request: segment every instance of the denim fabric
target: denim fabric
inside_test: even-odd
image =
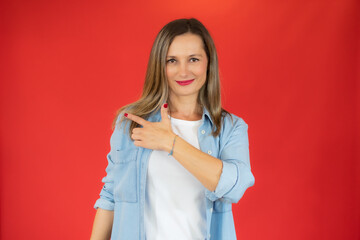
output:
[[[198,130],[198,138],[201,151],[222,160],[223,166],[221,176],[215,191],[205,189],[207,225],[207,240],[211,239],[222,240],[231,240],[236,239],[236,235],[232,210],[232,203],[238,203],[247,188],[254,185],[255,180],[251,170],[249,158],[248,126],[243,119],[232,114],[233,120],[227,115],[224,120],[219,137],[212,137],[211,132],[213,123],[207,109],[203,108],[202,124]],[[128,134],[129,122],[125,127],[124,121],[120,127],[118,123],[110,139],[111,150],[107,155],[108,164],[106,168],[106,176],[101,180],[104,184],[100,192],[100,198],[95,202],[94,209],[100,208],[114,211],[114,217],[111,240],[145,240],[144,216],[146,176],[149,156],[152,150],[134,146]],[[161,121],[161,115],[159,111],[152,114],[147,120],[153,122]]]

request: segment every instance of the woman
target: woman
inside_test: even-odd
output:
[[[213,40],[204,26],[197,19],[175,19],[163,27],[156,38],[151,51],[142,95],[139,100],[120,109],[114,121],[115,129],[110,139],[111,149],[107,156],[108,164],[106,171],[107,175],[102,179],[104,185],[94,206],[97,211],[94,221],[92,239],[137,239],[157,240],[162,239],[206,239],[227,240],[236,239],[232,209],[232,203],[237,203],[247,188],[254,184],[254,178],[250,169],[247,124],[240,118],[221,108],[220,86],[217,55]]]

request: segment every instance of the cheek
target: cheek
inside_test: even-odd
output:
[[[202,64],[198,66],[195,71],[196,71],[196,75],[201,76],[201,75],[205,75],[206,77],[207,68],[207,64]]]
[[[170,80],[172,80],[172,76],[171,71],[169,68],[166,68],[165,71],[168,84],[171,85],[172,81]]]
[[[174,73],[174,69],[170,67],[167,67],[166,70],[166,74],[169,80],[170,79],[173,77]]]

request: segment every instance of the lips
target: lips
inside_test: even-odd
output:
[[[183,85],[182,86],[191,84],[194,80],[194,79],[190,80],[180,81],[176,81],[179,85]]]

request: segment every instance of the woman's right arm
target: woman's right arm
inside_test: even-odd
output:
[[[90,239],[91,240],[109,240],[111,236],[112,227],[114,214],[114,211],[98,208],[95,217],[93,225],[92,232]]]
[[[114,181],[114,166],[113,157],[115,153],[117,148],[121,145],[120,141],[123,128],[120,130],[116,124],[116,126],[110,139],[110,143],[111,149],[107,156],[108,164],[105,170],[107,175],[101,179],[104,184],[100,192],[100,197],[95,203],[94,207],[97,211],[94,219],[92,231],[90,239],[93,240],[109,240],[111,236],[112,228],[114,217],[114,207],[115,205],[113,193]],[[119,117],[117,123],[120,119]]]

